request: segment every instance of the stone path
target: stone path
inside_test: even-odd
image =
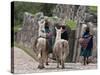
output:
[[[22,73],[20,74],[27,73],[31,73],[38,72],[36,73],[41,72],[50,72],[59,71],[63,71],[78,70],[82,70],[89,69],[87,70],[92,69],[96,69],[97,68],[97,64],[91,64],[91,63],[87,66],[85,66],[80,63],[65,63],[65,69],[59,69],[61,68],[57,69],[56,67],[56,63],[48,63],[50,64],[43,69],[42,70],[38,69],[37,70],[38,63],[39,62],[37,62],[30,56],[22,50],[20,48],[14,47],[14,73],[18,73],[16,74]]]

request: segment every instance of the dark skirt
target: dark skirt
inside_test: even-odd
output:
[[[48,40],[48,53],[52,53],[52,39],[50,37]]]
[[[92,55],[92,50],[91,49],[87,49],[81,48],[80,56],[88,57]]]

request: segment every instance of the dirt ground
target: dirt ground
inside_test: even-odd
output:
[[[89,65],[85,66],[80,63],[65,63],[65,69],[59,69],[61,68],[57,69],[56,66],[58,64],[49,62],[49,64],[47,67],[46,65],[44,69],[42,69],[42,70],[37,68],[38,64],[38,62],[36,61],[30,56],[22,50],[20,48],[14,47],[14,73],[18,73],[16,74],[22,73],[20,74],[27,73],[33,73],[46,72],[50,72],[61,71],[65,71],[80,70],[84,70],[97,69],[97,64],[94,64],[90,63]]]

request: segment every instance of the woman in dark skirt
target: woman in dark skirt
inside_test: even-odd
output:
[[[81,56],[85,57],[84,58],[84,65],[88,64],[89,63],[88,59],[92,54],[93,42],[93,37],[94,36],[90,35],[90,31],[89,27],[87,27],[82,37],[83,38],[89,38],[90,37],[89,41],[86,48],[81,47],[80,57]]]
[[[52,53],[52,33],[49,28],[49,24],[48,20],[45,20],[46,24],[45,22],[45,27],[46,37],[48,42],[48,46],[49,50],[48,53]]]

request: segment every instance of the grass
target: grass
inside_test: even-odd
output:
[[[89,9],[90,12],[97,13],[97,7],[95,6],[90,6]]]
[[[15,26],[14,27],[14,32],[18,32],[20,30],[21,26],[22,25],[17,25]]]

